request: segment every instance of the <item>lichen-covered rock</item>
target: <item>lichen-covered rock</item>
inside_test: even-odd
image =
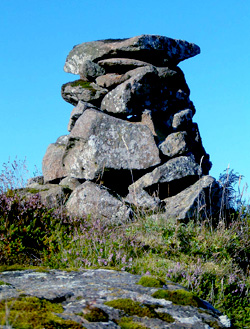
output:
[[[77,120],[83,113],[86,109],[97,109],[97,107],[96,107],[90,103],[81,101],[79,101],[77,105],[72,111],[70,117],[70,119],[68,125],[68,131],[70,132],[74,126]]]
[[[129,58],[110,58],[104,60],[98,61],[98,64],[105,69],[106,72],[119,73],[121,74],[134,69],[138,67],[147,66],[151,65],[150,64],[150,63],[145,62]]]
[[[60,186],[57,184],[46,184],[42,185],[37,183],[34,183],[23,189],[19,190],[18,191],[18,192],[21,196],[28,197],[35,194],[39,194],[42,202],[44,204],[49,208],[58,208],[62,206],[64,206],[70,195],[72,191],[68,187],[64,186]]]
[[[155,168],[153,171],[146,174],[129,186],[129,193],[125,200],[132,200],[132,203],[145,208],[146,201],[145,203],[146,198],[151,198],[151,203],[158,201],[157,197],[161,200],[168,196],[184,189],[192,182],[196,181],[202,173],[200,166],[196,162],[193,156],[180,156],[175,158],[171,159],[162,165]],[[153,202],[152,197],[154,200]]]
[[[168,156],[169,157],[174,157],[178,155],[183,155],[190,151],[191,147],[191,142],[188,136],[187,132],[177,132],[169,135],[164,142],[162,142],[159,146],[159,148],[163,154]]]
[[[144,66],[146,67],[141,67],[131,71],[132,77],[124,82],[108,93],[106,95],[103,99],[101,105],[101,110],[104,111],[114,113],[136,114],[141,112],[143,108],[150,104],[150,93],[152,89],[152,83],[157,77],[157,72],[155,68],[151,66]]]
[[[79,217],[86,217],[89,215],[94,219],[103,219],[107,222],[114,224],[119,224],[125,222],[129,220],[131,215],[131,210],[121,201],[117,198],[110,194],[108,190],[104,187],[100,186],[88,181],[87,181],[81,185],[74,190],[71,195],[66,205],[69,214]]]
[[[110,89],[114,88],[118,85],[126,80],[126,79],[125,75],[122,75],[114,73],[109,73],[104,75],[97,77],[96,80],[96,84],[104,88]]]
[[[103,68],[99,65],[90,60],[87,60],[83,62],[79,69],[80,77],[83,80],[87,81],[91,81],[100,76],[105,74],[105,69]]]
[[[42,165],[42,170],[44,179],[44,183],[52,182],[67,176],[67,174],[64,169],[62,164],[62,160],[66,147],[66,145],[60,142],[61,143],[54,143],[49,145],[43,158]]]
[[[65,84],[62,85],[61,92],[63,99],[73,105],[77,105],[79,101],[87,102],[91,102],[95,105],[99,105],[104,96],[107,94],[108,90],[104,88],[102,88],[93,82],[91,82],[85,81],[80,79],[73,82],[69,82]]]
[[[97,62],[103,59],[112,58],[131,58],[147,62],[161,66],[172,65],[176,65],[181,61],[194,56],[200,53],[200,49],[197,45],[181,40],[172,39],[167,37],[154,35],[142,35],[126,39],[117,39],[103,40],[83,43],[74,47],[68,55],[64,68],[65,72],[76,74],[80,74],[80,66],[87,60]]]
[[[113,169],[117,170],[122,169],[145,169],[160,164],[159,151],[155,143],[154,138],[149,128],[143,125],[138,125],[122,120],[113,117],[98,111],[87,109],[77,121],[69,136],[69,141],[63,157],[63,163],[68,174],[73,177],[93,180],[102,175],[105,170]]]
[[[215,218],[218,214],[221,204],[221,190],[216,181],[213,177],[209,176],[203,176],[194,184],[190,186],[181,192],[174,196],[164,199],[165,205],[165,212],[159,216],[167,220],[175,218],[182,220],[187,220],[194,217],[199,218]]]
[[[174,115],[172,121],[172,126],[175,130],[179,130],[188,129],[192,124],[193,111],[190,109],[184,109],[175,114]]]
[[[192,300],[187,306],[172,302],[171,297],[165,299],[151,296],[158,292],[159,288],[144,286],[138,284],[142,276],[128,273],[124,271],[119,271],[100,269],[86,269],[88,270],[70,271],[51,270],[44,272],[31,270],[15,271],[7,271],[0,273],[0,280],[9,284],[0,286],[0,301],[6,303],[10,297],[15,299],[22,298],[23,294],[52,302],[54,305],[63,303],[62,313],[57,313],[57,315],[64,319],[69,319],[83,325],[84,328],[91,329],[110,329],[121,328],[121,326],[114,324],[127,320],[123,328],[128,328],[128,321],[135,325],[131,328],[140,328],[137,326],[142,325],[147,328],[193,329],[224,328],[230,328],[231,324],[229,318],[221,313],[208,303],[197,298],[198,302],[197,305],[193,305]],[[165,286],[160,289],[164,292],[173,292],[177,295],[183,294],[184,289],[173,282],[167,281]],[[85,317],[91,313],[89,312],[100,309],[99,315],[105,315],[105,321],[100,321],[99,316],[95,318],[96,322],[89,322],[90,317]],[[184,292],[185,294],[194,295],[190,292]]]

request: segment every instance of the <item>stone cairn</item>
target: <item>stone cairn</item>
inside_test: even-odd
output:
[[[67,57],[64,70],[69,73],[80,75],[80,79],[62,85],[62,96],[64,100],[75,106],[71,114],[68,126],[69,134],[58,138],[55,143],[50,144],[43,159],[43,184],[38,184],[35,179],[29,181],[29,187],[40,187],[41,195],[50,202],[61,199],[70,214],[78,216],[86,216],[90,214],[94,218],[101,218],[114,223],[124,222],[132,217],[136,210],[158,213],[165,219],[174,218],[185,220],[194,215],[211,216],[218,211],[220,190],[215,179],[208,175],[211,167],[209,156],[204,149],[197,124],[192,121],[196,109],[189,97],[190,91],[178,63],[200,53],[200,48],[195,44],[162,36],[150,35],[142,35],[127,39],[113,39],[82,43],[74,47]]]

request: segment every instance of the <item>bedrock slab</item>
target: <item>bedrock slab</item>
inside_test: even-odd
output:
[[[67,173],[72,177],[92,180],[102,175],[105,170],[113,169],[117,170],[122,169],[146,169],[160,163],[159,150],[155,143],[153,134],[147,126],[130,123],[127,121],[115,118],[102,112],[91,109],[86,109],[76,122],[69,136],[69,140],[63,158],[63,164]]]
[[[137,284],[142,275],[133,275],[124,271],[118,271],[101,269],[89,270],[71,271],[50,270],[45,272],[37,272],[33,270],[13,271],[8,271],[0,273],[0,280],[9,284],[0,286],[0,301],[4,301],[9,298],[17,298],[24,294],[46,300],[55,303],[61,303],[63,307],[63,312],[56,314],[65,319],[70,319],[80,324],[87,329],[102,329],[106,328],[113,329],[122,327],[116,324],[124,316],[128,317],[129,315],[118,309],[105,305],[105,302],[121,298],[128,298],[139,303],[143,307],[150,306],[155,309],[155,312],[165,312],[173,317],[173,322],[166,322],[157,318],[157,313],[155,318],[131,316],[131,319],[138,324],[143,325],[150,329],[164,328],[177,329],[205,329],[212,328],[208,325],[211,324],[217,328],[231,328],[230,320],[207,302],[200,300],[200,307],[175,305],[169,300],[155,298],[151,295],[160,288],[155,288],[145,287]],[[94,307],[101,310],[106,314],[106,322],[88,322],[83,315],[89,312]],[[172,282],[167,281],[163,289],[168,290],[178,290],[184,288]]]
[[[96,63],[101,60],[114,57],[119,58],[131,58],[151,63],[160,66],[177,65],[179,62],[194,56],[200,53],[200,48],[196,45],[183,40],[179,40],[157,35],[141,35],[126,39],[110,39],[83,43],[76,46],[72,49],[67,57],[64,67],[65,72],[76,74],[80,74],[81,68],[85,61],[90,60]]]

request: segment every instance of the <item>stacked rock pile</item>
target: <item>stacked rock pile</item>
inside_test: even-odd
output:
[[[211,167],[209,156],[204,149],[197,124],[192,121],[196,109],[189,97],[190,91],[182,71],[177,65],[181,61],[201,53],[197,45],[180,40],[175,40],[164,36],[143,35],[125,39],[88,42],[75,46],[68,56],[64,68],[66,72],[80,75],[80,79],[62,85],[62,98],[75,106],[71,114],[68,126],[69,134],[58,138],[57,142],[49,146],[43,160],[44,185],[66,187],[72,192],[65,205],[70,214],[81,216],[91,214],[94,218],[103,217],[110,221],[117,222],[129,219],[132,213],[132,209],[151,210],[162,213],[165,218],[173,217],[184,219],[203,209],[203,213],[216,212],[219,195],[219,191],[216,181],[208,174]],[[208,205],[208,199],[214,203]]]

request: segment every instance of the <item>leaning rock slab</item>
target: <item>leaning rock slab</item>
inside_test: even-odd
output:
[[[110,58],[108,59],[99,61],[98,64],[105,69],[106,72],[119,73],[121,74],[134,69],[138,67],[147,66],[151,64],[149,63],[133,59],[127,58]]]
[[[129,220],[131,211],[127,206],[118,199],[110,194],[108,190],[105,188],[88,181],[87,181],[81,185],[74,190],[71,195],[66,205],[68,211],[72,216],[82,217],[90,215],[94,219],[105,219],[105,221],[115,224],[121,223]]]
[[[200,180],[175,196],[168,198],[164,199],[165,205],[165,213],[159,216],[165,219],[171,219],[175,218],[181,220],[187,220],[196,217],[205,219],[206,218],[210,218],[214,215],[218,215],[218,212],[220,208],[221,198],[221,190],[218,185],[218,184],[214,178],[210,176],[203,176]],[[210,201],[213,201],[212,205]]]
[[[200,48],[196,45],[182,40],[172,39],[167,37],[155,35],[143,35],[125,39],[113,39],[90,42],[83,43],[74,47],[68,55],[64,68],[65,72],[76,74],[80,74],[80,68],[87,59],[96,62],[104,59],[111,58],[131,58],[155,64],[159,66],[176,65],[181,61],[194,56],[200,53]]]
[[[83,113],[86,109],[92,109],[90,108],[97,109],[95,106],[90,103],[81,101],[79,101],[77,105],[72,111],[70,117],[70,119],[68,125],[68,131],[70,132],[74,126],[77,120]]]
[[[104,170],[111,169],[145,169],[160,164],[159,151],[155,143],[154,138],[149,128],[143,125],[138,125],[112,117],[99,111],[87,109],[77,121],[69,136],[69,141],[63,158],[63,162],[66,171],[71,177],[82,178],[91,180],[95,179],[102,174]]]
[[[66,145],[61,143],[54,143],[49,145],[43,158],[42,165],[42,170],[44,178],[44,183],[52,182],[58,179],[61,179],[67,175],[62,165],[62,160],[66,147]]]

